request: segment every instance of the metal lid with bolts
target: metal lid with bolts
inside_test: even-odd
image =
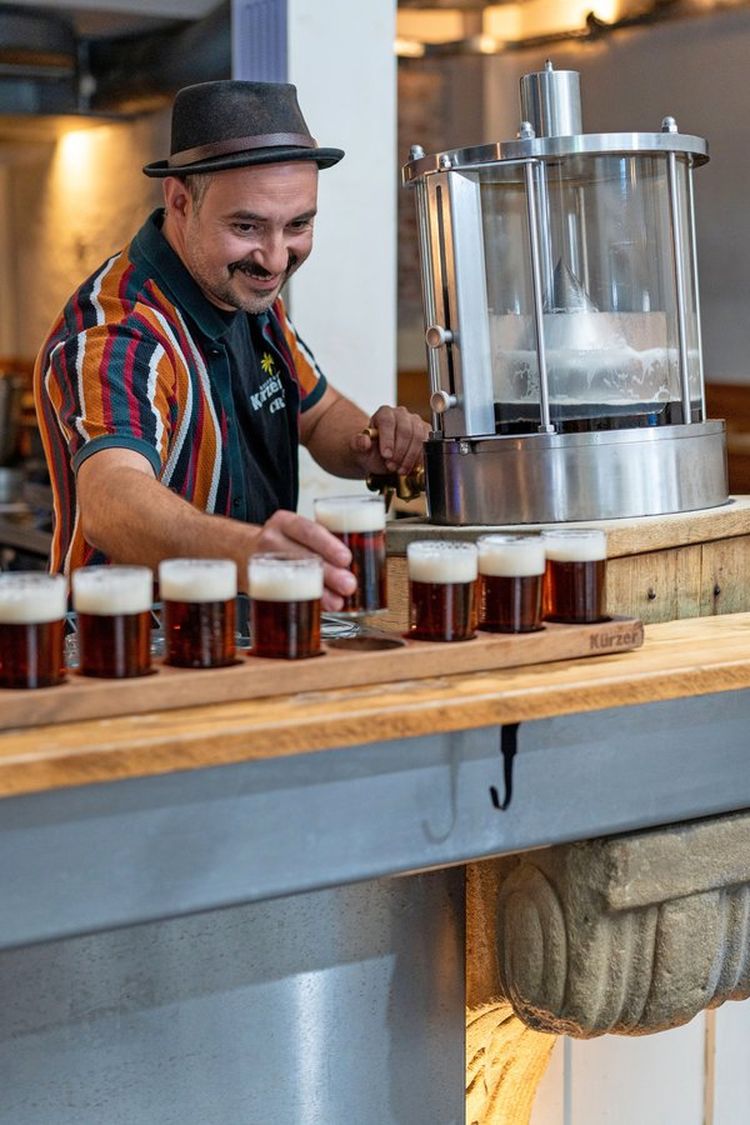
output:
[[[640,132],[589,134],[583,133],[579,72],[567,70],[555,70],[551,61],[547,60],[543,71],[527,74],[520,79],[521,121],[517,137],[507,141],[426,155],[420,145],[412,145],[409,160],[402,168],[403,185],[412,184],[426,174],[471,168],[503,160],[552,159],[575,155],[605,155],[609,153],[676,153],[689,157],[694,167],[708,162],[708,145],[704,138],[679,133],[673,116],[662,117],[660,132]]]

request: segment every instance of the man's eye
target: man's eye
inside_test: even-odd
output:
[[[312,220],[308,219],[298,220],[294,221],[290,224],[290,228],[294,231],[303,231],[312,227]]]
[[[238,222],[234,224],[234,229],[239,233],[243,234],[256,232],[258,228],[256,223],[242,223]]]

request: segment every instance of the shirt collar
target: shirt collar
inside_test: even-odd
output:
[[[160,208],[152,212],[133,240],[131,247],[134,258],[141,258],[147,262],[155,276],[155,280],[188,315],[207,338],[218,339],[228,333],[233,319],[225,315],[207,299],[187,268],[162,233],[164,210]],[[252,317],[263,330],[269,314]]]

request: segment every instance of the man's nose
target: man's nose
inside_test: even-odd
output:
[[[256,253],[256,260],[269,274],[276,275],[282,273],[287,269],[289,254],[288,248],[282,231],[268,233],[262,245]]]

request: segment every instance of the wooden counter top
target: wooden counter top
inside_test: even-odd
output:
[[[599,527],[606,530],[608,558],[615,558],[741,536],[750,534],[750,496],[731,496],[728,503],[711,509],[655,516],[606,520],[591,520],[566,523],[567,527]],[[404,555],[408,542],[416,539],[437,538],[475,539],[479,536],[498,529],[475,525],[455,527],[426,523],[416,517],[393,521],[388,524],[388,550],[390,555]],[[530,533],[553,524],[534,525],[504,525],[502,531]]]
[[[750,687],[750,613],[678,621],[647,627],[644,647],[629,653],[532,666],[260,699],[115,718],[6,731],[0,737],[0,796],[5,796],[330,749],[356,744],[583,712]]]

